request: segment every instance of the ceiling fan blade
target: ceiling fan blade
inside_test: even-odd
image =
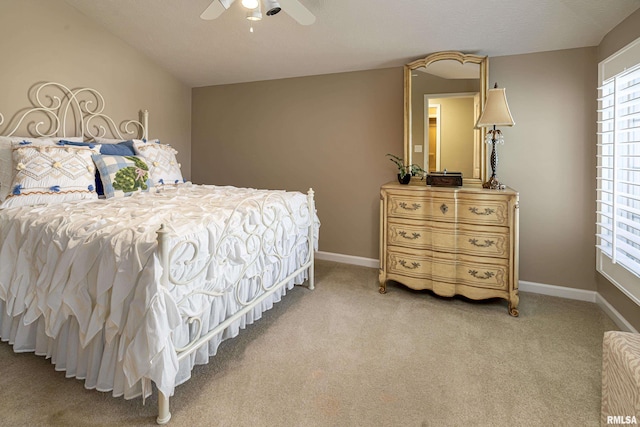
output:
[[[200,16],[201,19],[206,20],[212,20],[217,18],[227,9],[223,5],[219,0],[213,0],[211,4],[204,11]]]
[[[280,5],[285,12],[295,20],[302,25],[310,25],[314,23],[316,18],[306,7],[297,0],[279,0]]]

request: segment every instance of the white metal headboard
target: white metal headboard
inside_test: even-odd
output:
[[[87,139],[98,137],[129,139],[134,138],[148,138],[148,110],[140,111],[140,120],[126,120],[118,126],[111,117],[103,113],[105,106],[104,98],[97,90],[90,88],[84,88],[70,89],[62,84],[54,82],[44,82],[32,86],[29,91],[30,106],[17,111],[0,135],[13,136],[25,122],[26,130],[29,136],[38,137],[62,137],[81,136]],[[0,112],[0,127],[4,122],[4,117]],[[26,122],[28,116],[33,116],[35,120]]]

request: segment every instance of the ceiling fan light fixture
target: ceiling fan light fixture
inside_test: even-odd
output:
[[[271,16],[275,15],[281,11],[281,8],[279,3],[275,0],[264,0],[265,7],[267,16]]]
[[[262,14],[261,8],[263,7],[267,16],[272,16],[278,14],[283,10],[280,6],[280,1],[284,6],[284,10],[289,16],[302,25],[310,25],[314,23],[317,18],[298,0],[241,0],[240,2],[246,10],[251,11],[258,9],[258,13],[252,13],[247,15],[248,20],[262,20]],[[200,14],[201,19],[206,20],[213,20],[217,18],[235,2],[235,0],[208,0],[212,3]]]
[[[258,8],[259,4],[259,0],[242,0],[242,2],[241,2],[244,7],[251,10]]]

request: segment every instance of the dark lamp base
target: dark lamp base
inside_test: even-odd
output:
[[[506,186],[498,181],[498,179],[494,176],[492,176],[487,182],[483,183],[483,188],[494,190],[502,190],[506,188]]]

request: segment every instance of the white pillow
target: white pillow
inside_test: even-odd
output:
[[[68,137],[63,138],[57,137],[47,137],[39,138],[14,136],[10,137],[0,136],[0,202],[3,202],[11,191],[11,184],[13,180],[14,172],[12,157],[12,151],[11,146],[12,142],[28,141],[38,145],[50,145],[55,144],[61,140],[65,140],[75,142],[83,142],[83,137]]]
[[[181,173],[180,165],[177,161],[176,157],[177,151],[167,144],[161,144],[159,140],[152,140],[147,142],[133,139],[133,145],[136,153],[144,158],[149,167],[150,179],[154,185],[173,185],[183,183],[184,179]]]
[[[0,206],[4,208],[63,202],[68,201],[86,199],[98,199],[95,187],[95,168],[91,156],[96,151],[87,147],[65,146],[43,143],[39,141],[32,142],[26,139],[20,142],[12,142],[12,151],[14,174],[9,193]]]

